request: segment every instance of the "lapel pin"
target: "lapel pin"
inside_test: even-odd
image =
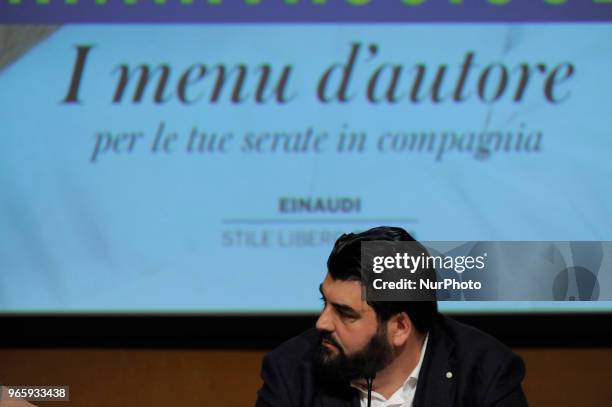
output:
[[[446,372],[446,375],[445,375],[447,379],[451,379],[453,376],[452,372],[450,371]]]

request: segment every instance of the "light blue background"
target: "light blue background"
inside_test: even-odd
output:
[[[611,94],[612,90],[611,24],[477,25],[236,25],[179,26],[66,25],[0,73],[0,307],[1,311],[308,312],[318,309],[317,288],[325,273],[325,262],[332,245],[323,244],[310,248],[228,248],[222,246],[222,231],[238,229],[279,233],[295,230],[323,230],[335,233],[363,229],[390,219],[412,219],[416,222],[393,222],[428,240],[612,240]],[[181,135],[177,145],[184,147],[190,128],[240,135],[247,131],[302,131],[311,126],[335,137],[344,124],[368,132],[370,139],[387,130],[473,131],[526,129],[543,131],[542,153],[497,154],[480,161],[469,153],[449,154],[437,162],[431,153],[379,154],[373,149],[361,154],[338,154],[330,150],[321,154],[242,154],[236,146],[226,155],[151,154],[148,148],[160,121]],[[555,105],[544,101],[541,79],[534,77],[521,104],[507,98],[490,106],[473,97],[466,103],[424,103],[366,104],[363,90],[374,68],[385,61],[408,67],[424,61],[431,69],[447,63],[452,85],[467,51],[475,52],[477,65],[502,62],[511,68],[521,63],[574,63],[576,73],[560,89],[570,92],[568,100]],[[118,76],[112,72],[120,64],[171,63],[170,87],[190,64],[273,64],[273,79],[285,63],[294,65],[290,86],[298,96],[286,105],[227,102],[227,88],[220,103],[210,104],[205,100],[186,106],[174,99],[160,106],[151,102],[151,88],[140,105],[128,102],[129,88],[122,104],[111,104]],[[276,210],[281,196],[360,196],[363,212],[346,216],[356,222],[308,223],[309,217],[341,219],[341,215],[297,215],[289,217],[306,223],[236,226],[223,220],[284,218]],[[351,84],[362,96],[345,105],[319,103],[315,97],[316,82],[330,64],[346,61],[352,42],[379,44],[378,57],[366,62],[363,48]],[[476,302],[443,304],[442,309],[458,311],[503,311],[611,309],[612,303],[502,303]],[[97,131],[143,131],[147,137],[132,154],[101,156],[95,164],[89,161]],[[63,105],[78,44],[92,44],[79,94],[82,104]],[[476,74],[465,87],[474,90]],[[516,76],[511,76],[509,88],[515,86]]]

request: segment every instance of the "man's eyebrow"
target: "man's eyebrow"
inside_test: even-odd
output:
[[[359,317],[359,312],[354,309],[350,306],[349,305],[332,302],[329,302],[335,309],[344,314],[351,317],[355,317],[355,318]],[[327,300],[324,293],[322,288],[323,284],[321,283],[319,286],[319,290],[324,300],[328,301]]]
[[[345,315],[350,317],[357,318],[360,316],[358,312],[354,309],[348,305],[335,303],[331,303],[331,305],[341,313]]]

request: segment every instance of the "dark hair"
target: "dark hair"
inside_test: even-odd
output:
[[[327,262],[328,272],[332,279],[346,281],[356,280],[361,281],[361,242],[368,241],[404,241],[417,242],[407,231],[398,227],[381,226],[356,234],[344,234],[337,239]],[[394,315],[405,311],[416,329],[423,333],[428,332],[438,317],[437,301],[433,301],[387,301],[367,302],[376,312],[379,321],[383,322],[387,321]],[[419,245],[422,251],[426,252],[425,248]]]

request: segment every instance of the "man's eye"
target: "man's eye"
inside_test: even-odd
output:
[[[343,319],[352,320],[358,319],[357,318],[355,315],[340,311],[338,312],[339,316]]]

